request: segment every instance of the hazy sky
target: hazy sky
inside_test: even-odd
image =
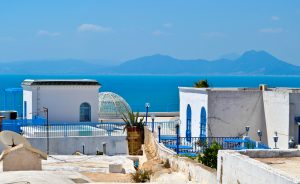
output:
[[[30,60],[45,59],[61,59],[72,58],[89,60],[96,59],[119,62],[138,57],[157,53],[166,54],[177,58],[188,59],[200,58],[207,59],[214,59],[226,54],[243,52],[250,49],[265,50],[279,58],[295,64],[300,65],[300,0],[228,0],[224,1],[204,0],[122,0],[53,0],[49,1],[33,0],[9,0],[0,2],[0,61]]]

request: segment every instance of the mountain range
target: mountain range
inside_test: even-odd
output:
[[[0,73],[3,74],[101,74],[124,75],[300,75],[300,66],[293,65],[279,59],[264,51],[253,51],[248,51],[235,59],[219,59],[210,61],[201,59],[191,60],[183,60],[164,55],[157,54],[155,55],[142,57],[124,62],[122,64],[115,66],[111,66],[101,65],[94,62],[89,62],[81,60],[75,60],[71,59],[65,60],[59,60],[23,61],[0,63]]]

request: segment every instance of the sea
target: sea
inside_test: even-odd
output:
[[[145,103],[150,103],[149,111],[156,112],[160,112],[179,111],[179,92],[178,87],[192,87],[197,80],[207,79],[211,87],[257,87],[261,84],[266,84],[270,87],[300,87],[300,76],[140,76],[132,75],[128,76],[112,75],[0,75],[0,89],[21,87],[21,82],[25,79],[96,79],[101,85],[100,92],[113,92],[123,97],[129,104],[134,111],[145,111]],[[1,95],[0,98],[4,98]]]

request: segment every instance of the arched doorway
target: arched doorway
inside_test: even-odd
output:
[[[80,122],[90,122],[91,120],[91,107],[89,103],[85,102],[81,104],[80,107]]]
[[[200,121],[200,137],[204,137],[208,136],[206,134],[206,122],[207,120],[206,115],[206,111],[204,107],[201,108]]]
[[[191,139],[191,125],[192,115],[191,106],[189,105],[187,106],[186,117],[186,137],[187,141],[189,141],[190,143]]]

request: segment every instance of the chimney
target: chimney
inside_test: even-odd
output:
[[[259,90],[262,91],[266,91],[267,89],[267,84],[260,84],[259,86]]]
[[[3,126],[2,122],[5,117],[4,116],[0,116],[0,132],[2,132],[3,128],[2,130]]]

